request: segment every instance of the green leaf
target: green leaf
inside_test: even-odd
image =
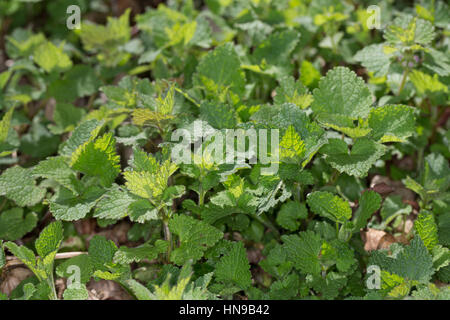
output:
[[[49,179],[54,181],[60,184],[64,187],[72,191],[76,195],[78,195],[81,187],[80,183],[77,179],[74,171],[68,165],[63,157],[58,156],[48,158],[42,161],[33,169],[32,174],[35,177],[39,177]]]
[[[360,62],[368,71],[373,72],[375,77],[381,77],[385,76],[388,72],[391,62],[389,55],[384,52],[384,44],[371,44],[373,45],[366,46],[355,54],[354,59]]]
[[[308,214],[305,204],[294,201],[289,200],[282,205],[275,221],[282,227],[290,231],[294,231],[298,229],[300,225],[300,219],[306,219]]]
[[[140,197],[148,199],[154,199],[159,197],[163,195],[164,191],[168,186],[168,180],[171,175],[178,169],[177,165],[167,160],[159,166],[157,172],[153,173],[146,171],[128,171],[124,172],[124,176],[126,181],[126,186],[129,191],[134,194]]]
[[[89,294],[85,284],[77,284],[73,283],[66,288],[63,294],[63,295],[64,300],[86,300],[89,298]]]
[[[419,95],[423,96],[424,95],[428,95],[435,92],[439,92],[448,93],[448,86],[440,82],[437,73],[432,76],[417,70],[412,70],[409,76],[410,80],[414,85]]]
[[[156,300],[156,298],[154,294],[147,288],[143,285],[133,279],[129,279],[122,282],[120,283],[124,285],[125,289],[126,288],[133,293],[134,296],[139,300]]]
[[[31,212],[27,213],[24,218],[24,209],[16,207],[9,210],[5,211],[0,214],[0,238],[13,241],[22,238],[26,234],[34,229],[37,224],[38,218],[35,212]]]
[[[395,274],[408,280],[413,280],[425,283],[429,281],[434,271],[432,258],[419,235],[415,236],[408,246],[403,246],[398,254],[394,257],[387,256],[386,252],[379,250],[373,252],[370,260],[370,264],[377,265],[382,269]],[[410,262],[414,260],[414,264]]]
[[[411,45],[416,44],[427,45],[431,43],[435,37],[434,26],[428,21],[414,17],[410,15],[402,14],[396,18],[393,22],[386,30],[384,34],[384,38],[390,43],[394,44],[398,44]]]
[[[61,144],[60,149],[60,154],[66,157],[70,157],[75,150],[77,150],[80,146],[93,139],[95,139],[104,123],[97,120],[93,119],[81,123],[80,125],[76,127],[69,139],[65,143]]]
[[[111,189],[103,195],[96,205],[96,209],[94,213],[94,217],[102,219],[106,219],[119,220],[127,216],[128,212],[128,207],[135,199],[125,190],[114,184]]]
[[[355,213],[354,224],[354,228],[355,232],[359,232],[361,229],[366,227],[367,222],[370,218],[380,207],[382,199],[380,195],[376,192],[371,190],[367,190],[369,191],[364,192],[361,197],[359,201],[359,205],[358,209]]]
[[[37,64],[48,73],[53,72],[62,72],[67,70],[72,67],[72,62],[69,56],[63,52],[62,48],[55,46],[51,41],[47,41],[35,49],[33,53],[33,58],[36,63]]]
[[[322,148],[321,152],[326,155],[326,161],[334,168],[349,175],[357,177],[362,177],[366,176],[368,171],[385,152],[386,148],[385,146],[372,140],[365,138],[361,138],[356,140],[350,152],[346,143],[339,139],[328,139],[329,143]]]
[[[32,169],[28,169],[17,166],[15,166],[5,170],[0,177],[0,194],[15,202],[19,206],[31,206],[40,202],[45,194],[45,189],[36,186],[36,183],[32,176]]]
[[[113,260],[114,256],[118,249],[117,248],[113,241],[107,239],[102,236],[95,235],[90,241],[89,244],[88,252],[94,267],[94,270],[106,271],[107,269],[104,264],[110,264]]]
[[[313,91],[314,100],[311,106],[312,110],[317,115],[324,114],[335,114],[348,117],[351,119],[366,118],[369,114],[372,101],[372,97],[370,92],[363,80],[352,71],[345,67],[336,67],[329,71],[325,77],[321,78],[318,88]]]
[[[321,76],[320,72],[316,69],[312,63],[306,60],[303,60],[300,67],[300,79],[301,83],[302,83],[309,88],[316,88],[321,77]]]
[[[415,117],[413,108],[403,105],[388,105],[372,109],[369,116],[369,127],[372,128],[371,137],[376,140],[384,143],[387,142],[405,142],[407,138],[414,134],[415,130]]]
[[[281,133],[291,125],[293,126],[296,132],[301,138],[305,145],[304,159],[302,163],[302,167],[305,167],[321,147],[326,143],[326,139],[324,135],[324,130],[316,123],[311,121],[306,113],[298,108],[296,105],[289,103],[285,103],[283,104],[274,106],[264,105],[250,118],[258,123],[281,131]]]
[[[319,260],[319,255],[321,251],[323,240],[312,231],[306,231],[304,232],[300,232],[299,235],[283,235],[282,237],[284,250],[287,252],[288,259],[294,263],[294,267],[305,274],[319,274],[321,270],[321,266]]]
[[[38,254],[43,258],[50,254],[50,253],[54,252],[58,250],[62,242],[63,238],[63,227],[61,221],[53,222],[43,229],[35,243],[35,246]]]
[[[216,265],[215,274],[216,279],[221,282],[226,283],[231,283],[237,286],[243,290],[247,289],[252,283],[251,275],[250,270],[250,266],[247,257],[246,251],[242,242],[234,242],[231,247],[223,257],[219,261]]]
[[[307,200],[308,205],[314,213],[322,216],[336,222],[344,223],[350,219],[352,215],[352,211],[348,202],[336,195],[329,192],[317,191],[308,195]]]
[[[84,218],[96,204],[101,196],[105,191],[95,186],[88,186],[80,196],[76,196],[69,190],[61,187],[59,190],[50,201],[50,211],[56,219],[68,221],[72,221]]]
[[[296,105],[302,109],[309,107],[313,100],[312,93],[311,95],[309,91],[299,80],[295,81],[293,77],[289,76],[281,79],[280,82],[280,86],[276,90],[276,95],[274,99],[275,104],[292,103]]]
[[[221,103],[204,101],[200,106],[200,118],[208,122],[213,128],[220,129],[233,129],[236,125],[236,117],[234,109],[228,105]]]
[[[322,247],[321,256],[322,263],[326,265],[328,268],[336,263],[337,270],[340,272],[347,272],[351,271],[351,267],[355,265],[358,262],[355,258],[354,253],[352,248],[348,246],[346,242],[336,239],[329,242],[324,242]]]
[[[133,149],[133,156],[131,165],[135,171],[146,171],[150,173],[152,173],[156,172],[158,168],[158,164],[155,158],[151,155],[149,155],[144,151],[138,148],[134,148],[136,149]]]
[[[10,108],[4,115],[1,121],[0,122],[0,143],[2,143],[6,141],[10,129],[11,121],[14,110],[14,108]]]
[[[233,45],[230,42],[217,47],[202,58],[197,67],[196,72],[194,75],[194,82],[203,87],[213,96],[217,96],[224,90],[228,89],[239,96],[243,94],[245,82],[245,75],[240,69],[240,63],[239,58],[234,49]]]
[[[445,191],[450,187],[450,167],[445,157],[437,153],[431,153],[425,157],[424,166],[420,174],[418,181],[416,181],[409,177],[406,178],[404,182],[405,186],[420,195],[423,200],[428,200],[438,198],[442,195],[445,195]]]
[[[252,57],[256,64],[260,64],[264,61],[268,64],[272,65],[276,65],[284,67],[287,67],[286,61],[289,61],[290,55],[294,50],[298,42],[300,34],[294,30],[284,30],[286,31],[277,32],[273,33],[256,48],[253,53]]]
[[[419,213],[417,218],[414,222],[414,228],[415,230],[422,240],[424,244],[431,253],[434,247],[438,244],[438,229],[434,217],[433,213],[424,210]]]
[[[220,240],[223,236],[222,232],[206,223],[188,216],[182,215],[174,215],[169,221],[169,227],[170,231],[179,236],[180,246],[173,251],[170,257],[170,260],[178,265],[182,265],[191,259],[195,262],[201,258],[207,248],[212,246]]]
[[[64,262],[57,266],[56,270],[56,274],[60,277],[67,278],[79,275],[79,279],[80,283],[84,284],[90,281],[94,271],[94,267],[88,254],[81,254],[81,255],[73,257],[64,261]],[[77,273],[79,269],[79,274]]]
[[[145,259],[152,260],[157,258],[159,254],[167,251],[168,246],[168,242],[161,240],[157,240],[154,246],[147,244],[142,245],[137,247],[130,248],[125,246],[120,247],[118,251],[114,254],[114,263],[129,264],[133,262],[139,262]]]
[[[120,172],[120,158],[117,154],[115,148],[115,140],[112,135],[112,133],[108,133],[94,141],[87,142],[76,149],[71,158],[71,164],[72,168],[85,174],[98,177],[103,185],[107,187],[111,185]]]
[[[36,266],[36,258],[32,250],[31,250],[24,246],[19,246],[13,242],[5,242],[4,247],[8,249],[11,253],[19,259],[26,265],[29,267],[34,269]]]
[[[280,156],[281,160],[292,159],[298,159],[296,158],[302,159],[305,152],[305,146],[304,142],[295,130],[294,126],[290,125],[287,129],[281,140],[279,145],[280,147]]]

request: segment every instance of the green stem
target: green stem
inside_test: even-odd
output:
[[[47,283],[50,288],[51,292],[50,290],[49,299],[52,300],[58,300],[58,299],[55,287],[54,281],[53,270],[50,274],[47,279]],[[53,265],[51,269],[54,270],[53,269]]]
[[[406,80],[410,70],[409,69],[405,69],[403,75],[402,79],[399,89],[397,96],[398,94],[399,96],[402,91],[406,83]]]
[[[163,222],[164,237],[167,242],[168,240],[168,247],[166,255],[167,262],[171,261],[170,260],[170,256],[172,251],[173,243],[172,239],[172,235],[168,226],[168,219],[164,219]]]

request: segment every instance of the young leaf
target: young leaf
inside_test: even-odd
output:
[[[179,236],[180,246],[173,251],[170,257],[171,261],[179,265],[185,264],[188,260],[192,259],[194,262],[200,259],[207,248],[212,246],[224,236],[222,232],[206,223],[188,216],[182,215],[174,215],[169,221],[169,227],[170,231]]]
[[[117,154],[115,148],[115,140],[112,135],[112,133],[108,133],[94,141],[87,142],[76,149],[71,158],[71,164],[72,168],[85,174],[98,177],[104,186],[109,187],[120,172],[120,158]]]
[[[220,259],[216,266],[215,272],[215,276],[217,280],[225,283],[231,283],[237,286],[243,290],[247,289],[252,283],[250,270],[250,266],[248,261],[246,252],[242,242],[234,242],[231,247],[229,251]]]
[[[352,213],[349,203],[338,196],[331,194],[333,193],[318,191],[312,193],[308,195],[307,200],[308,205],[314,213],[337,222],[344,223],[350,219],[351,219]]]

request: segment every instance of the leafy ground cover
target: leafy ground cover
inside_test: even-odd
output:
[[[0,0],[0,299],[287,299],[450,299],[450,188],[449,27],[449,9],[445,1],[379,1],[374,8],[369,1],[300,0],[262,1],[102,1],[72,0],[50,1]],[[69,28],[79,12],[81,23]]]

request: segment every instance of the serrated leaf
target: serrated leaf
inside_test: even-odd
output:
[[[438,229],[434,217],[433,213],[426,211],[421,211],[418,216],[414,223],[414,228],[415,230],[422,240],[424,244],[431,253],[434,247],[438,244]]]
[[[399,44],[411,45],[416,43],[423,45],[427,45],[435,38],[434,26],[428,21],[411,16],[410,15],[402,14],[394,20],[392,24],[387,28],[384,34],[384,38],[389,42],[395,44]]]
[[[374,108],[371,111],[368,119],[370,128],[372,129],[371,136],[374,139],[381,142],[403,142],[415,132],[415,120],[414,111],[411,107],[403,105],[387,105],[382,107]]]
[[[247,289],[252,283],[250,270],[250,266],[248,261],[246,251],[244,247],[242,242],[234,242],[231,247],[229,251],[222,257],[216,265],[215,276],[217,280],[226,283],[231,283],[237,286],[243,290]]]
[[[169,227],[170,231],[179,236],[180,245],[178,248],[174,249],[170,257],[171,261],[179,265],[182,265],[191,259],[195,262],[201,258],[207,248],[212,246],[223,237],[223,233],[214,227],[204,222],[185,215],[174,215],[169,221]]]
[[[409,76],[410,80],[414,85],[419,95],[428,95],[432,93],[439,92],[448,93],[448,86],[439,81],[437,73],[432,76],[422,72],[418,70],[412,70]]]
[[[17,166],[6,169],[0,177],[0,194],[5,196],[20,206],[31,206],[40,202],[45,194],[45,189],[36,186],[36,183],[32,176],[32,169],[24,168]]]
[[[72,221],[84,218],[96,204],[97,202],[104,192],[104,190],[95,186],[91,186],[86,188],[80,196],[76,196],[69,190],[64,188],[60,188],[53,198],[49,200],[50,204],[49,208],[53,216],[57,219],[68,221]]]
[[[89,120],[83,122],[75,128],[70,137],[66,142],[61,145],[60,150],[60,154],[66,157],[70,157],[75,150],[80,146],[93,139],[97,136],[100,130],[104,123],[97,120],[93,119]]]
[[[326,161],[334,168],[349,175],[357,177],[362,177],[366,176],[368,171],[385,152],[386,148],[385,146],[372,140],[365,138],[361,138],[356,140],[350,152],[349,152],[347,144],[343,141],[339,139],[329,139],[327,144],[320,151],[326,155]]]
[[[296,105],[302,109],[309,107],[313,100],[312,93],[311,95],[309,91],[299,80],[295,81],[293,77],[285,77],[280,80],[280,86],[276,90],[276,95],[274,99],[275,104],[292,103]]]
[[[367,222],[370,218],[380,207],[382,199],[380,195],[374,191],[370,190],[363,193],[360,199],[358,209],[355,213],[354,224],[354,228],[355,232],[359,232],[362,228],[366,227]]]
[[[0,143],[3,143],[7,139],[10,128],[11,121],[14,110],[14,108],[10,108],[3,116],[0,122]]]
[[[115,185],[106,193],[105,193],[98,202],[94,213],[94,217],[102,219],[119,220],[128,215],[128,208],[131,203],[135,200],[129,195],[127,191],[122,190],[119,186]]]
[[[63,227],[61,221],[53,222],[43,229],[35,243],[35,246],[38,254],[43,258],[53,252],[58,250],[62,242],[63,238]]]
[[[218,129],[233,129],[236,125],[236,117],[234,109],[230,106],[226,104],[222,103],[204,101],[200,106],[200,118],[208,122],[213,128]]]
[[[94,267],[94,271],[95,270],[107,271],[105,264],[112,263],[114,256],[118,249],[114,242],[105,238],[101,236],[96,235],[90,240],[89,245],[88,252]]]
[[[120,158],[117,154],[115,148],[115,140],[113,137],[112,133],[108,133],[94,141],[87,142],[76,149],[71,158],[71,164],[72,168],[85,174],[98,177],[103,185],[107,187],[110,186],[120,172]]]
[[[288,260],[293,262],[295,268],[306,274],[319,274],[321,270],[319,255],[321,251],[323,241],[318,235],[311,231],[307,231],[303,232],[300,232],[299,235],[282,235],[283,249],[287,251]]]
[[[373,265],[377,265],[382,269],[409,280],[415,280],[421,282],[428,282],[434,272],[432,258],[420,237],[421,236],[415,236],[408,246],[404,246],[400,252],[394,257],[387,256],[387,255],[379,250],[373,252],[370,262]],[[414,264],[410,262],[414,260]]]
[[[308,205],[314,213],[337,222],[343,223],[351,219],[352,213],[349,203],[340,197],[329,192],[317,191],[312,193],[307,196],[307,201]]]
[[[177,165],[167,160],[161,165],[160,165],[156,173],[151,173],[147,171],[128,171],[124,172],[124,176],[126,181],[126,186],[130,192],[140,197],[148,199],[153,199],[161,196],[168,185],[168,180],[171,175],[178,169]]]
[[[298,42],[300,34],[294,30],[284,30],[286,31],[277,32],[273,33],[256,48],[253,53],[252,57],[256,64],[261,64],[264,60],[266,64],[274,65],[278,65],[286,68],[286,61],[288,61],[290,55],[295,48]]]
[[[286,159],[298,158],[301,159],[305,152],[305,146],[304,142],[296,131],[295,132],[294,126],[290,125],[287,129],[281,140],[279,145],[280,147],[280,156],[281,160]]]
[[[346,242],[336,239],[329,242],[324,242],[322,247],[321,256],[322,263],[328,267],[335,264],[339,272],[347,272],[351,270],[351,267],[357,263],[352,248],[347,245]]]
[[[373,44],[365,47],[356,53],[354,59],[360,62],[368,71],[373,72],[375,77],[381,77],[385,76],[388,72],[391,62],[389,55],[385,53],[383,48],[385,44]]]
[[[64,300],[86,300],[89,298],[89,294],[85,284],[81,284],[79,283],[77,284],[73,283],[67,287],[63,293],[63,296]]]
[[[138,247],[131,248],[124,246],[120,247],[118,251],[114,254],[114,263],[129,264],[133,262],[139,262],[145,259],[152,260],[157,258],[160,253],[166,252],[168,245],[167,241],[158,240],[154,246],[147,244],[142,245]]]
[[[36,259],[35,255],[32,250],[31,250],[24,246],[19,246],[13,242],[5,242],[4,247],[8,249],[11,253],[19,259],[26,265],[29,267],[34,269],[36,266]]]
[[[320,80],[318,88],[313,91],[314,100],[311,107],[316,116],[322,113],[331,114],[336,114],[346,116],[352,119],[365,118],[369,115],[372,98],[369,90],[362,79],[358,77],[354,72],[347,68],[343,67],[336,67],[328,72],[327,75]]]
[[[81,187],[80,183],[77,179],[74,171],[68,165],[63,157],[58,156],[48,158],[42,161],[33,169],[32,174],[35,177],[39,177],[43,178],[50,179],[60,184],[66,188],[70,190],[77,196]]]
[[[193,81],[206,88],[211,95],[218,95],[223,90],[227,88],[236,94],[239,95],[243,94],[245,79],[244,73],[240,69],[240,63],[239,58],[230,42],[217,47],[202,58],[198,65]]]
[[[22,238],[24,235],[33,230],[37,223],[38,219],[37,215],[33,212],[29,212],[24,217],[24,209],[16,207],[5,211],[0,214],[0,237],[1,239],[13,241]]]
[[[276,221],[280,226],[290,231],[294,231],[298,229],[300,225],[300,219],[306,219],[308,214],[305,204],[294,201],[288,201],[283,203],[277,216]]]
[[[66,278],[74,277],[74,280],[79,280],[83,284],[87,283],[91,278],[93,274],[94,267],[88,254],[83,254],[70,258],[65,261],[56,267],[56,274],[61,277]]]

